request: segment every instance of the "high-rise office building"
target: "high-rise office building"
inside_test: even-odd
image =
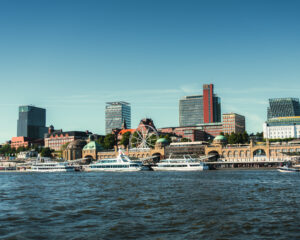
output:
[[[201,95],[196,95],[194,96],[186,96],[179,101],[179,124],[181,127],[186,126],[194,126],[197,124],[202,123],[204,122],[203,115],[203,96]]]
[[[17,125],[17,136],[19,137],[21,136],[35,139],[42,138],[43,138],[45,133],[47,133],[46,122],[46,110],[42,108],[40,108],[33,106],[20,106],[19,109],[19,117]]]
[[[123,124],[127,126],[126,127],[130,129],[131,127],[131,108],[129,103],[121,101],[122,102],[107,102],[106,105],[105,115],[106,129],[106,134],[112,133],[112,129],[116,129],[117,128],[121,129]]]
[[[267,117],[268,119],[280,117],[300,116],[300,108],[299,99],[297,98],[275,98],[273,99],[269,99],[269,106],[267,110]]]
[[[213,84],[203,84],[203,95],[187,96],[179,100],[179,124],[181,127],[186,126],[194,126],[198,124],[206,123],[210,123],[221,122],[221,103],[220,98],[215,95],[213,88]]]
[[[223,132],[228,134],[235,133],[243,133],[245,130],[245,117],[241,115],[234,113],[225,113],[227,114],[223,114]]]

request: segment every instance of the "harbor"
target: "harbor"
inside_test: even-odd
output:
[[[165,172],[148,171],[115,173],[111,172],[76,172],[47,174],[43,173],[28,173],[24,172],[0,174],[1,209],[0,214],[0,236],[5,239],[73,239],[75,234],[76,238],[87,239],[120,239],[143,239],[147,236],[152,239],[160,238],[165,239],[177,238],[186,239],[225,239],[232,235],[239,239],[246,239],[249,235],[254,236],[258,239],[272,238],[276,235],[296,240],[299,235],[298,226],[298,205],[300,182],[299,174],[285,174],[274,171],[249,170],[238,171],[229,169],[225,171]]]

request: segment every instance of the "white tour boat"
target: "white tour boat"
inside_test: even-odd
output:
[[[207,170],[210,168],[204,163],[198,160],[190,158],[192,157],[186,158],[185,155],[183,159],[178,158],[176,159],[166,159],[159,162],[156,166],[152,166],[152,169],[155,171],[200,171]]]
[[[74,166],[70,166],[67,162],[56,162],[50,161],[48,162],[36,162],[31,165],[31,168],[27,169],[26,170],[26,171],[33,172],[73,172],[75,171],[75,167]]]
[[[121,150],[119,150],[119,154],[117,158],[107,159],[100,160],[95,163],[88,165],[83,169],[86,171],[133,171],[137,171],[144,170],[142,163],[136,162],[131,161],[129,157],[124,154]]]
[[[280,172],[300,172],[300,167],[299,165],[289,166],[286,165],[284,166],[279,167],[276,169]]]

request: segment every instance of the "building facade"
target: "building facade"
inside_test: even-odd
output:
[[[198,123],[202,123],[204,122],[203,113],[203,96],[201,95],[196,95],[194,96],[186,96],[179,101],[179,126],[183,127],[190,126],[194,126]]]
[[[17,148],[22,147],[39,146],[43,146],[44,144],[44,139],[38,138],[40,139],[35,139],[21,136],[19,137],[12,137],[11,142],[11,148],[19,149]]]
[[[83,147],[82,154],[82,158],[88,158],[92,160],[97,160],[97,154],[102,151],[103,151],[103,147],[95,141],[90,141],[88,144]]]
[[[190,126],[192,127],[170,127],[157,129],[160,134],[168,134],[182,138],[184,138],[188,139],[193,142],[196,141],[205,141],[206,139],[206,134],[203,130],[198,127],[194,126]]]
[[[269,99],[269,106],[267,110],[267,116],[268,120],[273,118],[284,117],[300,116],[300,108],[299,99],[297,98],[276,98],[272,99]]]
[[[204,155],[205,155],[205,145],[202,143],[204,142],[182,142],[178,143],[172,143],[168,146],[165,147],[165,154],[166,158],[170,157],[171,156],[173,158],[183,158],[188,155],[194,158],[198,158]]]
[[[205,155],[218,155],[223,161],[228,162],[247,162],[251,163],[256,162],[266,162],[275,161],[279,162],[284,161],[288,161],[292,158],[288,154],[300,153],[300,142],[276,143],[271,143],[268,141],[265,143],[259,143],[255,144],[252,140],[250,144],[246,144],[242,145],[239,144],[235,145],[227,145],[217,144],[209,145],[205,146]]]
[[[20,137],[22,136],[34,139],[43,138],[44,134],[47,133],[46,122],[46,111],[45,109],[32,106],[20,106],[19,109],[19,116],[17,124],[17,136]]]
[[[78,139],[70,143],[67,147],[63,152],[63,158],[66,160],[72,160],[81,159],[82,157],[82,151],[84,147],[88,143],[84,140]]]
[[[203,87],[203,115],[204,123],[210,123],[217,122],[221,122],[221,105],[220,98],[215,95],[214,92],[214,85],[212,84],[204,84]]]
[[[45,145],[45,147],[49,147],[49,148],[54,150],[57,151],[61,150],[61,148],[64,144],[72,142],[78,139],[82,139],[84,140],[88,138],[88,132],[74,131],[63,132],[62,130],[56,131],[51,132],[49,128],[49,132],[47,135],[46,134],[44,139]]]
[[[206,133],[206,136],[208,140],[210,140],[215,137],[219,135],[220,135],[223,130],[223,124],[220,122],[216,122],[218,123],[211,123],[199,124],[197,125],[200,129]]]
[[[179,100],[179,123],[180,127],[194,126],[198,124],[205,123],[221,122],[221,99],[214,94],[214,84],[203,84],[203,95],[186,96]]]
[[[245,117],[241,115],[234,113],[227,113],[222,115],[223,117],[223,132],[228,134],[235,133],[243,133],[245,130]]]
[[[264,138],[270,139],[274,139],[295,138],[300,138],[300,116],[297,116],[293,117],[284,117],[274,118],[270,119],[263,124],[263,128]]]
[[[130,129],[131,127],[131,108],[129,103],[125,102],[107,102],[106,105],[105,114],[106,134],[107,134],[111,133],[113,129],[121,129],[123,124],[125,123],[126,127]]]

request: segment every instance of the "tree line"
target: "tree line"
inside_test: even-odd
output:
[[[24,151],[28,151],[32,150],[37,152],[43,157],[51,157],[52,155],[53,150],[47,147],[39,147],[34,145],[34,146],[29,147],[21,146],[16,149],[17,148],[12,148],[10,144],[4,144],[0,149],[0,155],[9,156],[15,156],[19,153]]]
[[[227,143],[230,144],[244,144],[249,143],[249,136],[247,132],[245,131],[242,133],[236,133],[232,132],[231,134],[226,133],[225,135],[222,131],[221,135],[225,136],[227,140]]]

